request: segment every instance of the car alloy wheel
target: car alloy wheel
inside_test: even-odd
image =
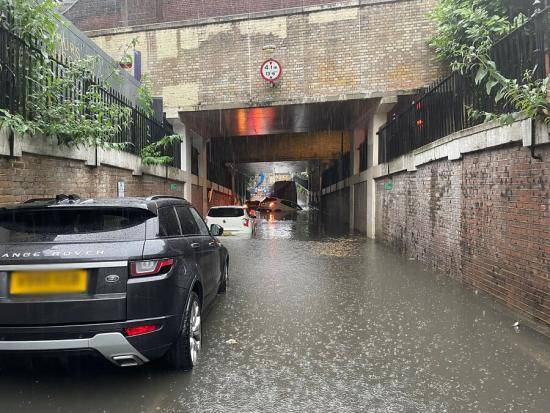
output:
[[[226,262],[222,271],[223,271],[221,281],[218,290],[218,294],[223,294],[226,292],[228,279],[229,266],[228,262]]]
[[[198,301],[194,300],[192,304],[190,317],[189,330],[189,343],[190,357],[193,365],[197,364],[198,359],[201,347],[202,332],[201,331],[201,320],[200,307]]]
[[[191,370],[197,364],[202,344],[202,330],[201,307],[199,298],[196,292],[192,291],[185,311],[182,328],[177,339],[165,355],[165,360],[174,368],[181,370]]]

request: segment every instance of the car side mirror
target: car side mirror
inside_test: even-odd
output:
[[[219,236],[223,235],[223,231],[224,231],[222,227],[216,224],[212,224],[210,230],[212,236]]]

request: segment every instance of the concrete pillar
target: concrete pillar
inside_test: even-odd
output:
[[[355,230],[355,207],[356,200],[355,185],[350,185],[349,188],[349,232],[354,234]]]
[[[199,178],[199,184],[202,188],[203,196],[203,210],[205,215],[208,210],[209,206],[208,199],[207,176],[207,140],[203,137],[196,137],[194,142],[195,148],[197,148],[199,152],[198,160]]]
[[[376,197],[376,184],[373,176],[373,172],[372,168],[378,164],[378,152],[379,138],[377,134],[379,129],[387,120],[388,112],[394,107],[397,102],[397,97],[388,97],[382,99],[376,110],[369,121],[368,134],[368,158],[367,163],[368,167],[367,192],[367,237],[374,239],[375,237]]]
[[[352,168],[352,175],[360,174],[360,145],[364,142],[366,134],[366,126],[361,123],[351,132],[351,144]]]
[[[350,145],[351,163],[352,171],[351,175],[353,176],[360,173],[360,145],[364,142],[366,134],[366,120],[363,116],[357,123],[355,127],[351,132]],[[355,185],[350,185],[349,198],[349,213],[350,233],[357,231],[355,220],[355,210],[356,204],[361,204],[358,202]]]
[[[182,139],[181,142],[181,170],[182,170],[191,174],[191,159],[192,143],[192,139],[185,126],[178,118],[167,119],[173,126],[174,132],[180,135]],[[191,182],[185,182],[184,187],[184,198],[190,202],[192,198],[192,186]]]

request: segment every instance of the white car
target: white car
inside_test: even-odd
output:
[[[261,210],[274,212],[293,211],[299,211],[303,209],[297,204],[291,201],[273,197],[268,197],[261,202],[259,206],[260,211]]]
[[[206,222],[209,228],[214,224],[221,226],[223,229],[223,235],[251,235],[254,233],[255,225],[255,221],[250,215],[247,206],[221,206],[219,207],[212,207],[208,212],[206,218]]]

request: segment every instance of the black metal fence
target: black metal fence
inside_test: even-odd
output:
[[[368,167],[368,155],[369,157],[368,148],[368,141],[366,138],[359,146],[359,169],[361,172],[366,170]]]
[[[334,164],[322,173],[322,187],[324,188],[335,184],[351,176],[351,160],[350,151],[341,156],[339,160],[334,162]]]
[[[508,113],[514,110],[504,99],[495,104],[494,94],[488,95],[484,87],[476,86],[472,76],[465,76],[455,72],[430,89],[420,98],[378,130],[379,140],[379,163],[387,162],[420,147],[453,133],[482,123],[484,119],[471,119],[467,108],[494,113]],[[495,44],[491,50],[491,56],[500,72],[509,79],[515,79],[521,84],[527,71],[534,71],[534,79],[542,79],[546,76],[545,57],[545,35],[548,36],[548,21],[549,13],[547,8]]]
[[[30,99],[38,90],[38,85],[45,85],[52,80],[52,76],[58,78],[63,78],[69,69],[69,62],[62,55],[47,56],[43,51],[38,43],[32,44],[26,43],[8,28],[3,26],[0,17],[0,109],[4,109],[13,114],[19,114],[30,121],[39,114],[33,113]],[[110,105],[117,105],[128,110],[129,115],[126,119],[122,117],[113,121],[118,122],[119,131],[116,135],[111,137],[110,142],[127,144],[124,150],[138,155],[144,147],[159,140],[165,136],[173,134],[172,126],[165,122],[160,122],[149,116],[140,108],[135,106],[125,97],[111,88],[102,87],[102,82],[93,76],[76,82],[57,99],[61,101],[82,99],[88,89],[93,86],[97,87],[102,101]],[[180,143],[178,142],[165,150],[165,154],[173,158],[171,165],[178,168],[181,166]],[[38,76],[35,69],[49,64],[51,76]]]

